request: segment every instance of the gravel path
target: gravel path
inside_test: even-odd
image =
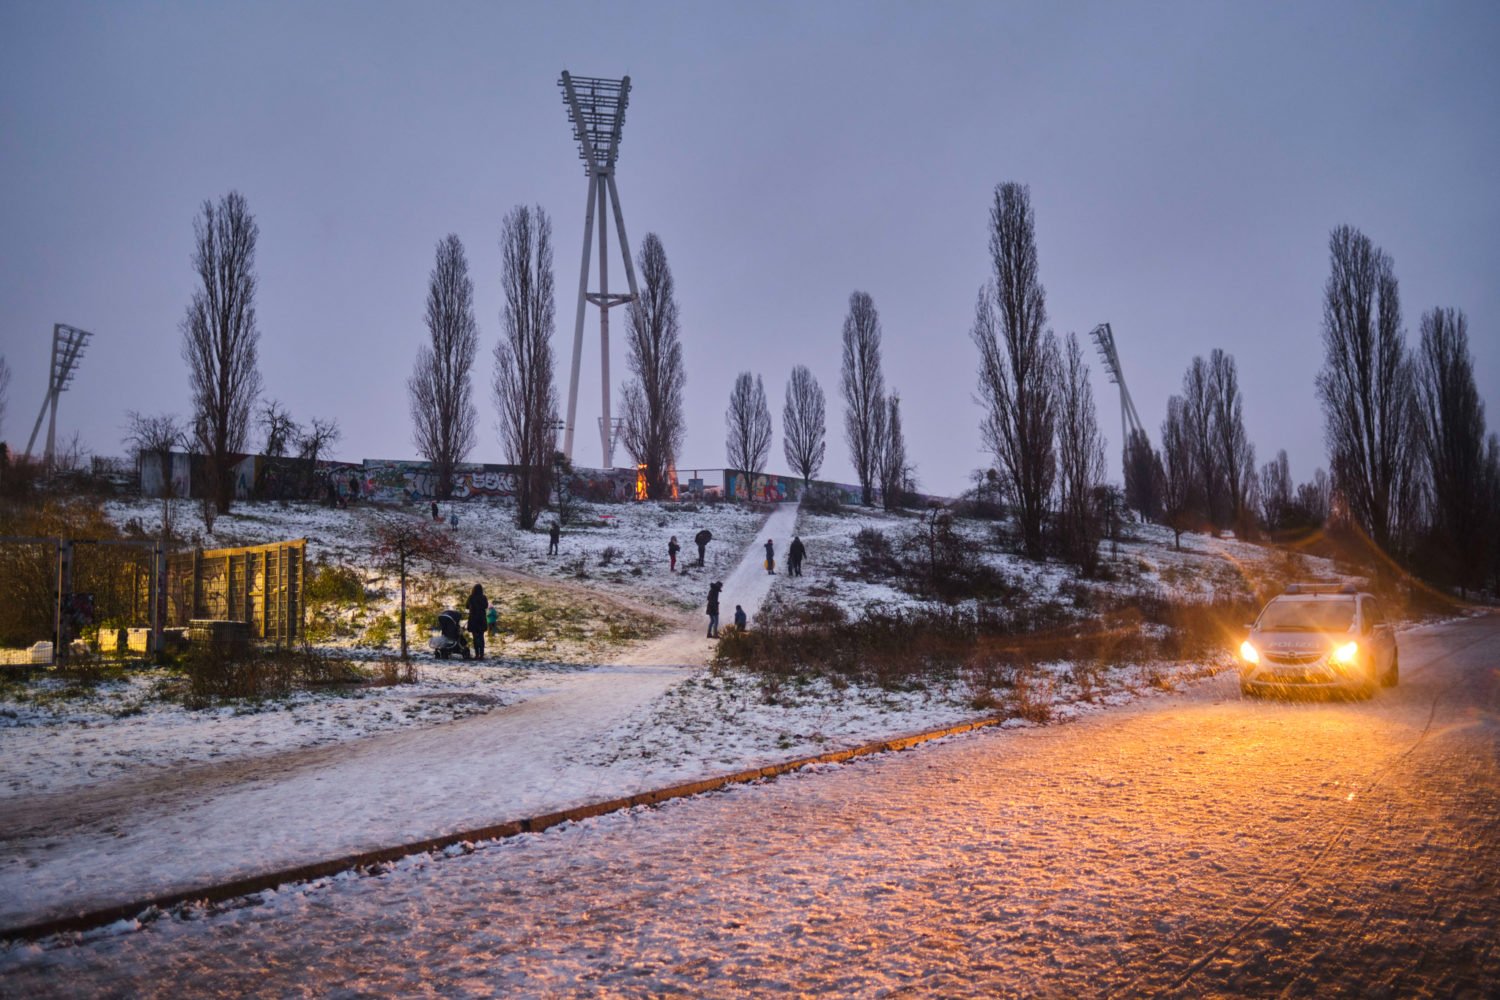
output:
[[[804,996],[1205,995],[1495,996],[1500,973],[1500,616],[1411,631],[1402,636],[1403,684],[1368,701],[1242,702],[1230,675],[1199,682],[1178,698],[1149,701],[1061,727],[977,734],[918,749],[499,842],[454,859],[409,858],[386,873],[286,888],[253,904],[193,921],[166,919],[48,951],[32,945],[0,953],[0,991],[144,996],[209,995]]]

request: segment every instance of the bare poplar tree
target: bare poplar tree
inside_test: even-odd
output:
[[[1186,402],[1181,396],[1169,396],[1166,418],[1162,426],[1162,509],[1164,521],[1174,532],[1174,546],[1180,550],[1180,538],[1183,531],[1192,521],[1200,478],[1196,469],[1196,455]]]
[[[1276,458],[1262,467],[1259,476],[1259,493],[1258,498],[1262,523],[1268,531],[1278,531],[1285,527],[1295,502],[1287,452],[1283,449],[1278,451]]]
[[[1415,363],[1415,421],[1417,438],[1426,469],[1432,533],[1439,549],[1442,574],[1464,592],[1482,585],[1487,544],[1496,544],[1485,529],[1485,412],[1475,383],[1464,312],[1450,308],[1436,308],[1422,315],[1419,348]]]
[[[731,469],[753,474],[762,473],[769,455],[772,436],[772,423],[761,377],[743,371],[737,377],[726,413],[726,443],[727,459]]]
[[[499,431],[511,463],[517,466],[518,525],[529,530],[548,501],[557,419],[557,402],[551,341],[556,320],[550,220],[541,206],[513,208],[504,221],[501,240],[503,260],[502,279],[506,301],[503,316],[503,335],[495,350],[494,400],[499,416]]]
[[[207,458],[208,498],[221,514],[230,511],[235,490],[229,471],[235,454],[243,451],[261,381],[258,366],[258,332],[254,300],[256,288],[255,257],[258,227],[243,195],[233,190],[216,204],[206,199],[194,223],[195,245],[192,261],[199,282],[181,325],[183,336],[182,355],[188,366],[194,406],[193,426],[197,445]]]
[[[1243,403],[1237,380],[1237,369],[1233,356],[1216,347],[1211,353],[1208,366],[1213,445],[1222,474],[1221,483],[1224,495],[1224,516],[1236,532],[1244,533],[1251,525],[1247,502],[1249,494],[1255,483],[1254,450],[1246,435],[1242,415]]]
[[[652,500],[671,497],[675,464],[685,431],[684,394],[686,382],[672,275],[663,246],[656,234],[648,232],[639,251],[640,295],[630,306],[627,340],[627,361],[634,376],[624,387],[623,443],[638,465],[644,465],[648,495]]]
[[[887,511],[900,509],[911,480],[912,468],[908,461],[900,415],[900,395],[893,392],[887,399],[886,418],[884,422],[884,445],[881,456],[880,479],[883,506]]]
[[[783,452],[789,467],[803,478],[805,487],[819,473],[826,449],[825,397],[820,385],[806,366],[796,365],[787,384],[783,412]]]
[[[979,398],[986,411],[980,429],[1005,478],[1007,490],[1015,507],[1027,556],[1036,560],[1044,556],[1043,527],[1056,473],[1056,456],[1054,448],[1055,386],[1058,354],[1055,336],[1044,330],[1046,320],[1045,293],[1040,278],[1028,186],[1007,182],[996,187],[990,214],[990,252],[995,279],[980,290],[971,336],[981,352]]]
[[[1325,439],[1330,453],[1335,490],[1345,499],[1351,517],[1381,551],[1390,552],[1400,532],[1409,434],[1410,378],[1400,314],[1399,290],[1391,259],[1358,230],[1348,225],[1335,228],[1330,237],[1330,275],[1325,287],[1322,336],[1326,358],[1315,383],[1325,416]]]
[[[435,265],[430,275],[425,318],[430,338],[419,350],[408,385],[410,411],[414,426],[413,443],[432,467],[437,497],[446,499],[452,496],[455,468],[467,456],[476,439],[477,409],[473,401],[471,370],[478,352],[479,335],[473,307],[473,286],[463,245],[456,234],[449,234],[437,243]]]
[[[841,390],[845,403],[845,437],[850,449],[851,459],[860,482],[863,505],[872,505],[874,487],[879,476],[886,412],[884,381],[881,366],[881,344],[882,334],[879,317],[871,296],[864,292],[856,291],[851,294],[842,332]]]
[[[1070,333],[1066,338],[1058,387],[1057,443],[1060,495],[1059,527],[1063,549],[1068,559],[1086,575],[1093,575],[1098,569],[1098,544],[1102,531],[1102,520],[1095,508],[1096,487],[1102,482],[1104,474],[1104,442],[1099,430],[1087,365],[1076,334]]]
[[[1214,432],[1214,399],[1211,369],[1201,356],[1195,356],[1184,374],[1183,387],[1184,423],[1193,457],[1193,467],[1198,477],[1194,495],[1207,522],[1218,528],[1223,522],[1223,498],[1226,491],[1222,466]]]

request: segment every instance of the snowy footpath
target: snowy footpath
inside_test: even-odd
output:
[[[635,649],[609,666],[551,677],[549,689],[522,703],[448,724],[176,774],[8,799],[0,809],[0,927],[18,925],[468,829],[646,790],[694,777],[669,759],[599,763],[600,737],[704,664],[713,647],[705,637],[706,617],[699,608],[674,631]],[[798,516],[795,504],[777,507],[724,584],[721,622],[729,622],[738,603],[753,617],[768,594],[773,578],[763,570],[762,539],[790,539]]]

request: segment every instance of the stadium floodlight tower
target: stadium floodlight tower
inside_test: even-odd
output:
[[[572,460],[585,312],[588,302],[600,307],[602,408],[599,424],[605,468],[612,468],[616,427],[611,415],[609,335],[609,309],[637,299],[637,285],[614,174],[630,89],[630,78],[612,79],[573,76],[563,70],[559,83],[589,179],[584,236],[563,452]],[[612,212],[629,288],[629,294],[611,294],[608,289],[608,207]],[[588,292],[591,245],[596,212],[598,217],[599,292]]]
[[[1106,322],[1095,327],[1090,334],[1098,349],[1111,383],[1118,385],[1120,397],[1122,428],[1122,438],[1124,449],[1128,453],[1133,433],[1138,432],[1145,440],[1149,441],[1132,400],[1123,375],[1110,324]]]
[[[49,418],[44,457],[45,464],[50,468],[54,461],[56,420],[59,395],[68,388],[87,341],[93,334],[64,324],[55,324],[54,327],[48,387],[42,406],[27,445],[26,456],[29,459],[44,417]]]

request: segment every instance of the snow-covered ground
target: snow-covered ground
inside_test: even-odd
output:
[[[655,609],[668,631],[640,644],[577,647],[567,660],[526,662],[510,657],[480,665],[424,663],[418,685],[296,696],[284,701],[191,711],[150,697],[158,676],[147,672],[69,700],[32,686],[26,701],[0,691],[0,837],[15,848],[0,870],[0,925],[53,913],[61,906],[104,902],[400,842],[949,724],[998,711],[1062,719],[1134,700],[1220,668],[1229,660],[1080,670],[1067,662],[1042,665],[1027,691],[1029,706],[987,700],[963,677],[934,679],[901,691],[808,678],[773,684],[732,670],[709,669],[701,603],[708,579],[724,578],[723,619],[743,603],[753,622],[769,595],[792,599],[838,587],[838,600],[855,616],[873,601],[920,604],[892,586],[862,582],[854,574],[853,535],[863,526],[908,531],[916,519],[869,512],[814,517],[785,506],[770,514],[728,506],[621,505],[598,509],[615,517],[564,532],[562,562],[546,557],[546,534],[515,532],[503,507],[464,505],[459,531],[475,530],[477,552],[456,575],[551,591],[561,603],[594,601]],[[1241,543],[1184,536],[1184,554],[1171,551],[1171,535],[1140,528],[1112,561],[1179,593],[1207,594],[1200,579],[1231,581],[1274,572],[1283,556]],[[311,558],[373,574],[363,522],[370,511],[262,505],[217,522],[214,546],[308,537]],[[1074,574],[1053,562],[1038,567],[988,547],[984,555],[1023,583],[1030,600],[1055,600]],[[689,555],[692,535],[704,523],[716,534],[705,569],[667,574],[663,539],[675,533]],[[810,550],[803,578],[764,574],[760,543],[775,537],[782,566],[795,525]],[[158,503],[116,506],[116,518],[148,520]],[[979,545],[988,525],[961,523]],[[120,801],[131,794],[140,801],[122,815]],[[338,652],[360,652],[352,643],[333,641]],[[565,565],[582,555],[584,576]]]
[[[75,937],[0,946],[0,990],[22,995],[256,995],[592,997],[739,996],[921,997],[1072,996],[1493,996],[1499,987],[1500,812],[1495,761],[1494,619],[1409,634],[1409,681],[1369,702],[1243,703],[1229,677],[1200,680],[1183,693],[1063,727],[976,733],[843,766],[814,766],[776,780],[554,827],[544,833],[466,845],[203,907],[145,913]]]

